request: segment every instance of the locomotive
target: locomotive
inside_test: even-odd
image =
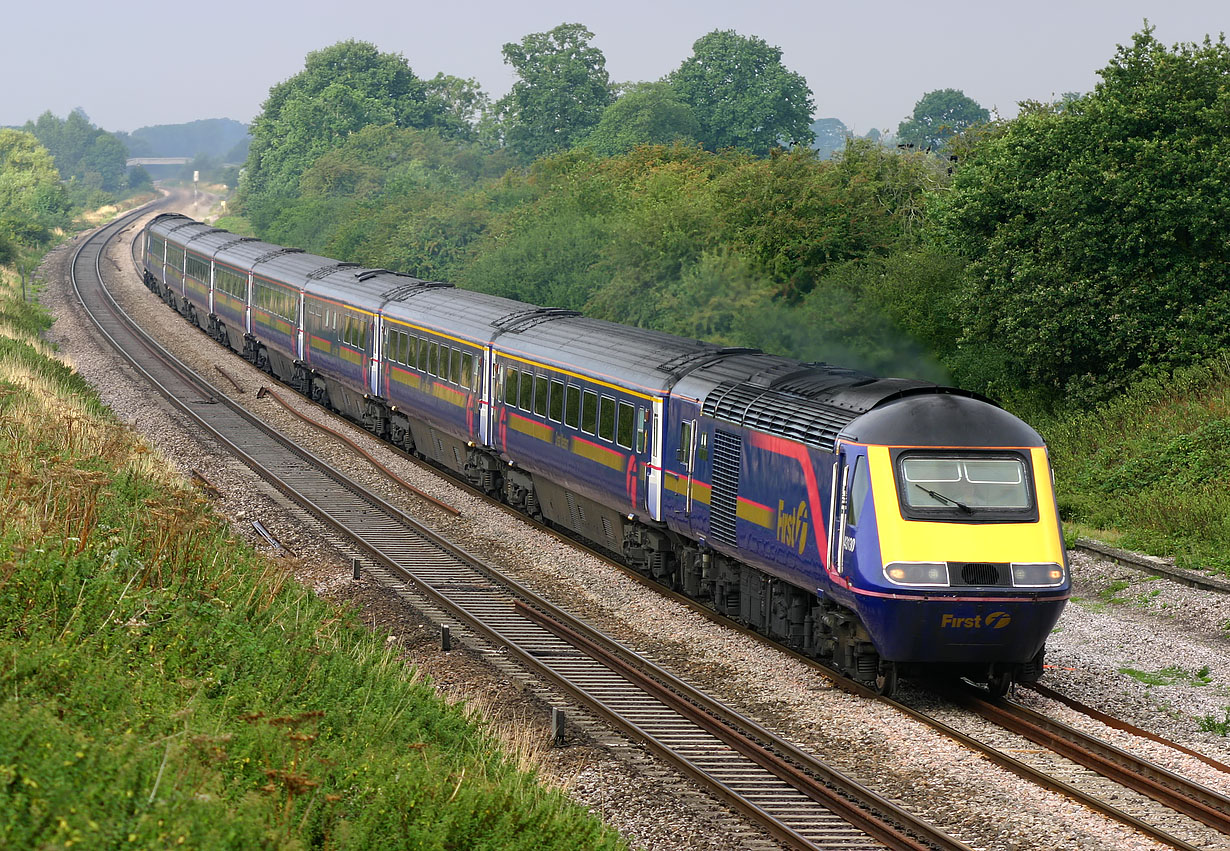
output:
[[[194,326],[305,395],[532,516],[619,555],[628,565],[787,645],[824,661],[884,693],[893,693],[899,677],[975,679],[996,695],[1042,674],[1044,644],[1071,591],[1047,450],[1036,431],[983,396],[918,380],[889,378],[621,325],[319,256],[222,231],[178,214],[161,214],[146,225],[142,250],[145,284]]]

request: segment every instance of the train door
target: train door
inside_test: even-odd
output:
[[[380,363],[382,355],[382,341],[381,337],[382,325],[380,314],[371,315],[368,330],[370,345],[366,382],[369,392],[377,396],[381,396],[380,373]]]
[[[664,420],[662,399],[653,399],[651,412],[646,408],[646,414],[651,416],[650,422],[641,421],[637,428],[643,430],[648,428],[647,438],[650,442],[651,456],[646,479],[646,509],[650,517],[657,521],[661,521],[662,461],[662,424]],[[638,434],[638,442],[641,438],[641,434]]]
[[[479,377],[476,391],[479,397],[479,433],[478,438],[481,445],[488,446],[494,446],[494,436],[492,432],[492,424],[493,406],[495,402],[495,383],[493,350],[491,346],[484,346],[479,353]]]
[[[253,286],[252,273],[250,269],[247,278],[247,289],[245,293],[245,299],[243,329],[245,334],[252,334],[252,311],[251,307],[253,299]]]
[[[679,438],[679,448],[677,452],[677,460],[680,464],[685,477],[685,514],[690,517],[692,511],[695,462],[696,438],[696,420],[681,420]]]
[[[834,472],[834,497],[829,526],[830,532],[829,550],[831,567],[840,575],[847,575],[849,569],[856,565],[858,533],[859,524],[870,511],[870,478],[867,455],[840,446]]]
[[[845,462],[845,457],[839,444],[833,469],[832,496],[827,527],[829,532],[828,551],[828,564],[830,570],[840,575],[844,573],[844,549],[842,544],[844,536],[844,523],[848,502],[849,469]]]
[[[296,338],[294,350],[297,359],[303,360],[305,352],[305,311],[306,303],[304,291],[300,291],[297,301],[297,307]],[[211,295],[210,307],[212,311],[212,288]]]

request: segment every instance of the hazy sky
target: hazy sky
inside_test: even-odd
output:
[[[873,127],[894,129],[926,91],[954,87],[1004,116],[1016,115],[1016,102],[1090,90],[1118,44],[1127,43],[1148,17],[1165,44],[1202,40],[1230,28],[1230,4],[1223,0],[1073,0],[905,2],[707,0],[609,0],[599,3],[540,0],[536,2],[350,0],[159,2],[144,0],[109,5],[69,0],[48,5],[26,1],[7,5],[0,59],[0,125],[19,125],[48,109],[61,116],[80,105],[98,126],[112,131],[219,116],[250,122],[273,84],[302,70],[305,53],[350,38],[373,42],[381,51],[404,54],[415,73],[426,78],[439,72],[476,79],[495,98],[506,92],[514,80],[500,53],[503,44],[566,22],[581,22],[594,32],[613,81],[653,80],[671,71],[690,55],[695,39],[715,29],[732,29],[782,47],[785,66],[804,75],[814,93],[817,116],[839,118],[860,134]]]

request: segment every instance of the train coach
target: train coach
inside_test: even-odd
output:
[[[901,675],[923,678],[968,677],[1001,694],[1014,682],[1039,678],[1045,644],[1071,589],[1045,444],[1028,425],[977,394],[914,380],[887,378],[628,327],[296,251],[221,231],[176,214],[164,214],[145,227],[143,253],[146,284],[199,329],[306,395],[533,516],[588,539],[644,573],[889,694]]]

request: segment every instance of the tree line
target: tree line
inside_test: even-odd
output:
[[[1226,182],[1230,54],[1223,39],[1166,47],[1147,26],[1112,57],[1092,92],[1024,106],[1014,120],[991,115],[955,88],[929,93],[898,128],[898,146],[851,138],[827,161],[810,148],[812,93],[763,40],[720,31],[698,39],[693,54],[661,81],[612,86],[587,28],[570,23],[503,48],[519,79],[494,105],[471,80],[415,77],[405,60],[360,42],[345,42],[309,55],[303,72],[275,86],[256,121],[240,201],[251,228],[261,236],[334,256],[663,330],[887,372],[948,380],[1022,406],[1097,403],[1137,378],[1198,362],[1230,344]]]

